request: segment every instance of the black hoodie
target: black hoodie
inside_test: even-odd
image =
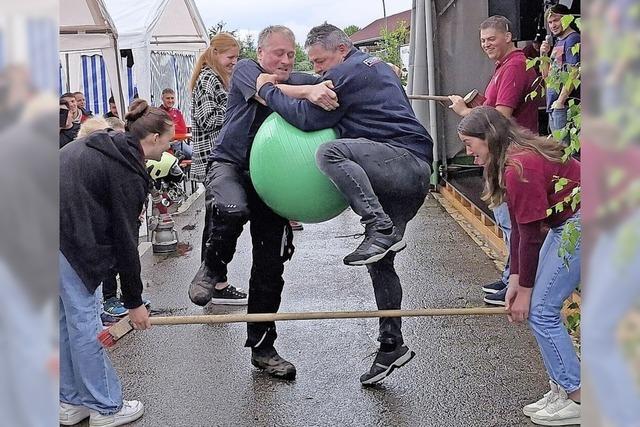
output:
[[[145,169],[142,149],[138,140],[130,134],[107,130],[95,132],[84,138],[79,139],[60,150],[60,249],[89,291],[93,293],[103,280],[116,271],[120,274],[122,297],[125,308],[135,308],[141,305],[142,283],[140,277],[141,270],[138,251],[138,240],[139,218],[148,194],[150,179]]]

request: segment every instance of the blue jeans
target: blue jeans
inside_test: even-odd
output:
[[[532,293],[529,317],[529,324],[537,341],[545,367],[550,378],[568,393],[572,392],[580,388],[581,381],[580,372],[580,365],[571,339],[561,319],[560,313],[564,302],[573,292],[577,287],[580,281],[580,239],[573,254],[568,255],[566,261],[557,254],[562,242],[561,233],[569,222],[574,222],[580,231],[580,217],[578,213],[559,226],[549,230],[540,252],[534,288]]]
[[[549,125],[551,132],[565,128],[567,121],[567,113],[568,111],[566,107],[561,109],[553,109],[549,114]],[[566,135],[562,142],[568,145],[569,141],[569,135]]]
[[[367,230],[379,230],[394,226],[403,234],[409,220],[413,218],[424,201],[428,191],[431,170],[428,163],[418,158],[408,151],[390,144],[371,141],[363,138],[357,139],[339,139],[322,144],[317,150],[316,161],[321,171],[328,176],[344,196]],[[395,253],[389,253],[382,259],[367,266],[372,282],[378,310],[401,309],[402,288],[394,267]],[[378,341],[384,344],[402,345],[401,318],[380,318],[379,323],[379,334]]]
[[[83,406],[105,415],[115,414],[122,408],[122,388],[118,377],[105,351],[96,338],[97,334],[103,330],[100,315],[102,308],[100,297],[101,292],[90,293],[62,253],[59,253],[59,284],[60,288],[59,305],[60,384],[59,395],[60,402]]]
[[[507,250],[507,259],[505,263],[505,267],[501,279],[504,284],[508,284],[508,280],[510,273],[510,246],[511,224],[510,216],[507,204],[508,203],[505,202],[492,209],[496,225],[500,228],[503,233],[503,237]]]

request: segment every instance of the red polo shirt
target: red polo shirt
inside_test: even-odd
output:
[[[519,125],[538,134],[538,110],[537,103],[529,99],[525,102],[525,98],[533,89],[534,81],[538,78],[534,69],[526,70],[526,56],[520,49],[516,49],[500,61],[496,61],[496,69],[485,91],[486,100],[483,105],[492,106],[505,106],[513,109],[513,117]]]
[[[173,108],[168,109],[161,103],[160,108],[167,112],[171,117],[174,123],[175,130],[175,134],[183,134],[187,133],[187,127],[184,118],[182,114],[179,109]]]

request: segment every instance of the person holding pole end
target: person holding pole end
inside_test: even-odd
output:
[[[580,163],[572,157],[563,161],[564,147],[555,140],[538,137],[520,127],[493,107],[482,106],[473,109],[458,125],[458,134],[475,163],[484,166],[485,187],[482,198],[493,207],[506,201],[511,217],[511,269],[506,297],[506,309],[511,322],[527,321],[536,339],[550,382],[550,391],[537,401],[524,407],[523,411],[535,424],[553,426],[580,424],[580,390],[581,386],[580,365],[570,336],[561,319],[561,311],[564,301],[570,297],[580,282],[580,223],[579,204],[573,206],[563,202],[580,184]],[[567,232],[577,234],[575,248],[567,250],[564,256],[559,253],[565,243],[563,236]],[[559,176],[568,182],[559,192],[554,188]],[[564,210],[552,209],[559,203],[564,204]],[[549,227],[545,237],[541,229]]]
[[[59,421],[61,425],[74,425],[89,417],[89,426],[113,427],[131,422],[143,416],[144,407],[141,402],[123,400],[121,383],[104,349],[95,337],[102,331],[100,295],[97,291],[102,281],[111,276],[114,268],[120,273],[123,304],[128,309],[130,321],[135,329],[144,330],[151,326],[147,310],[142,301],[143,285],[140,276],[141,269],[138,251],[138,218],[148,195],[150,179],[145,167],[145,159],[160,160],[163,152],[169,149],[174,132],[173,120],[162,110],[148,105],[146,101],[138,99],[132,103],[126,116],[126,129],[125,133],[105,130],[95,132],[60,149],[60,192],[59,315],[60,377],[59,398],[60,402]]]

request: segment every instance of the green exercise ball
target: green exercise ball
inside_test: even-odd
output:
[[[318,169],[315,159],[316,149],[323,143],[338,138],[333,128],[310,132],[301,131],[285,121],[279,114],[273,113],[262,124],[255,136],[250,155],[250,173],[253,184],[259,196],[273,211],[288,219],[308,223],[319,223],[333,218],[345,210],[348,204],[332,182]]]

